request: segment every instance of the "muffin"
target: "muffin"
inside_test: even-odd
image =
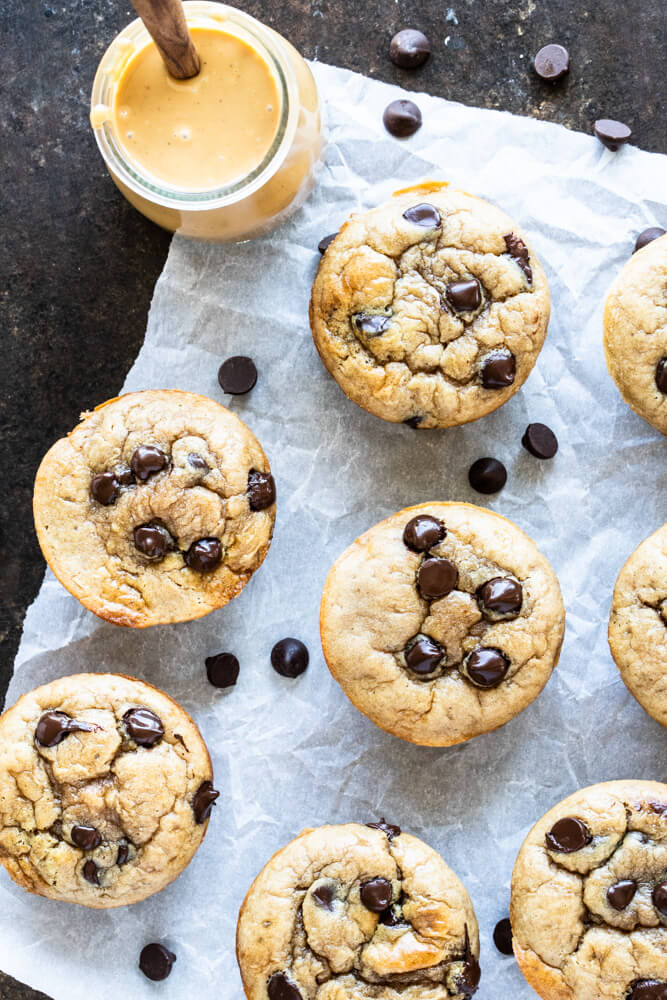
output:
[[[203,839],[211,810],[219,794],[213,787],[210,757],[198,729],[186,712],[163,692],[139,680],[115,674],[78,674],[56,680],[25,695],[0,717],[0,860],[13,880],[29,891],[51,899],[99,909],[117,907],[142,900],[165,887],[187,866]]]
[[[275,517],[275,486],[265,454],[251,430],[228,409],[201,395],[173,390],[151,390],[118,397],[83,415],[81,423],[66,437],[56,442],[41,462],[35,482],[34,515],[37,534],[45,558],[57,578],[85,607],[114,624],[137,627],[195,619],[223,606],[241,591],[267,554]]]

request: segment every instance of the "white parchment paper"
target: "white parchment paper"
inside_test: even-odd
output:
[[[605,369],[601,339],[602,305],[607,286],[630,254],[636,234],[650,224],[667,224],[667,158],[628,147],[613,155],[592,138],[561,127],[419,96],[425,126],[408,142],[393,141],[382,129],[381,110],[401,91],[340,69],[314,66],[328,109],[331,144],[320,185],[303,210],[274,235],[242,246],[208,246],[175,238],[150,311],[146,340],[123,390],[171,386],[207,394],[233,408],[257,434],[269,455],[278,486],[278,519],[270,556],[239,598],[199,622],[135,631],[104,624],[79,606],[49,573],[28,615],[7,703],[37,684],[78,671],[120,671],[148,679],[179,700],[197,720],[209,745],[221,794],[204,843],[184,875],[158,896],[120,911],[94,912],[29,896],[0,874],[0,967],[59,1000],[182,998],[240,1000],[242,992],[234,955],[235,918],[248,885],[272,853],[306,826],[386,817],[434,845],[463,879],[474,901],[481,927],[482,1000],[532,997],[513,960],[496,953],[490,936],[497,920],[506,915],[512,864],[527,829],[548,807],[580,786],[612,778],[666,778],[665,733],[626,692],[608,651],[605,628],[616,573],[635,546],[665,520],[665,440],[624,405]],[[452,749],[421,749],[384,734],[352,707],[325,668],[318,637],[319,597],[330,564],[361,531],[405,505],[433,499],[456,499],[485,504],[514,520],[533,537],[559,573],[568,613],[566,639],[559,667],[537,702],[497,732]],[[321,237],[337,229],[350,212],[372,206],[396,189],[426,177],[444,178],[501,205],[523,225],[549,274],[553,304],[549,335],[534,372],[518,395],[491,416],[461,429],[419,432],[372,418],[346,399],[316,356],[308,328],[307,305]],[[245,398],[222,397],[215,375],[223,357],[251,353],[260,371],[257,387]],[[301,637],[312,651],[308,672],[295,682],[281,678],[269,667],[270,648],[285,634]],[[471,492],[466,473],[474,458],[497,456],[508,466],[508,486],[491,500]],[[179,956],[169,981],[152,985],[137,970],[139,949],[150,940],[164,940]],[[525,425],[538,419],[553,427],[561,444],[555,461],[539,463],[519,446]],[[214,690],[205,679],[204,657],[222,650],[234,651],[241,662],[240,680],[228,694]]]

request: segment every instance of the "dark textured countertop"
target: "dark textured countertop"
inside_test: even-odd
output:
[[[32,480],[40,458],[51,443],[74,425],[79,413],[116,393],[140,346],[153,287],[163,265],[170,238],[131,209],[116,191],[98,156],[87,118],[87,103],[96,64],[115,33],[133,17],[129,5],[107,0],[4,0],[0,16],[4,74],[0,114],[2,174],[0,264],[0,325],[4,345],[0,379],[2,502],[0,513],[2,568],[0,572],[0,693],[5,691],[26,608],[37,592],[44,567],[32,528],[31,507]],[[287,36],[305,55],[462,102],[539,117],[589,132],[596,117],[618,118],[633,127],[635,142],[643,148],[667,153],[667,118],[664,105],[664,53],[667,40],[667,11],[661,0],[630,4],[615,0],[458,0],[451,7],[439,0],[365,0],[355,5],[339,0],[252,0],[243,7]],[[405,26],[419,27],[429,35],[434,53],[426,66],[413,73],[396,70],[387,57],[391,34]],[[557,86],[542,83],[531,70],[532,55],[549,41],[559,41],[571,50],[571,74]],[[41,996],[0,973],[0,1000],[29,1000]]]

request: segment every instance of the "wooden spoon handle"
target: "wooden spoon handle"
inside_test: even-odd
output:
[[[170,74],[177,79],[187,79],[197,75],[200,70],[200,62],[187,26],[181,0],[131,0],[134,8],[155,42]]]

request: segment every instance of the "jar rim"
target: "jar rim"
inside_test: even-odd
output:
[[[95,112],[101,107],[110,108],[110,103],[104,99],[116,82],[112,70],[121,71],[134,54],[153,42],[141,19],[132,20],[113,40],[105,52],[97,68],[91,95],[91,123],[99,150],[107,166],[122,184],[145,199],[168,208],[192,211],[205,210],[231,205],[246,198],[267,183],[284,162],[292,145],[298,124],[299,112],[298,86],[294,69],[287,53],[280,44],[280,37],[250,15],[229,5],[209,0],[184,0],[186,18],[190,27],[214,27],[222,31],[228,24],[266,60],[278,86],[280,109],[278,125],[271,145],[260,163],[247,174],[226,185],[204,190],[190,190],[161,182],[144,171],[128,158],[115,138],[108,114],[99,124],[95,123]]]

